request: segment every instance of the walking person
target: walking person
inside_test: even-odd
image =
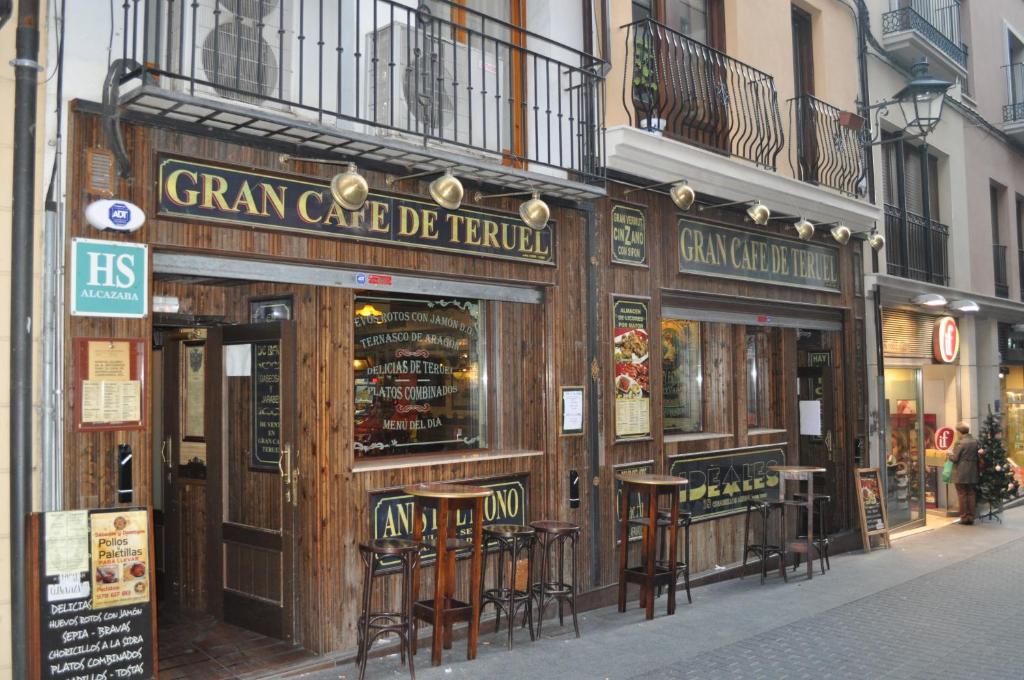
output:
[[[974,524],[976,499],[976,486],[979,480],[978,468],[979,456],[979,445],[977,440],[971,435],[969,425],[965,422],[961,422],[955,427],[960,436],[958,443],[947,456],[954,464],[954,480],[959,502],[960,523],[964,525]]]

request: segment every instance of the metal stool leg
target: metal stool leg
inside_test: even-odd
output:
[[[570,603],[572,611],[573,622],[576,638],[580,638],[580,634],[575,601],[578,579],[577,553],[578,533],[571,534],[572,550],[571,560],[572,580],[570,595]]]
[[[551,544],[546,534],[542,534],[540,539],[541,545],[541,556],[540,573],[538,581],[539,585],[537,590],[538,598],[538,603],[537,638],[541,637],[543,623],[546,606],[545,597],[549,552]]]
[[[372,599],[372,592],[376,560],[373,555],[363,555],[365,565],[363,611],[360,622],[359,680],[363,680],[365,672],[370,645],[372,641],[369,635],[369,627],[370,607]]]

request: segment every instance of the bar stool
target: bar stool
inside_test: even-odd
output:
[[[678,527],[683,529],[684,541],[682,562],[677,559],[676,566],[676,581],[679,576],[683,576],[688,603],[692,604],[692,598],[690,588],[690,531],[692,523],[692,512],[679,511]],[[669,531],[667,531],[671,521],[669,511],[658,510],[657,529],[658,558],[656,562],[656,568],[660,570],[669,569],[669,559],[667,549]],[[649,523],[648,518],[636,518],[629,521],[630,525],[644,527],[644,532]],[[663,585],[658,585],[656,595],[660,596]],[[641,602],[641,607],[645,603]]]
[[[358,643],[359,680],[364,678],[369,650],[376,638],[383,635],[393,634],[399,636],[401,661],[404,665],[407,658],[410,675],[415,680],[413,641],[412,594],[413,572],[419,561],[422,543],[396,538],[392,539],[378,539],[358,545],[364,567],[362,612],[357,623]],[[374,581],[378,575],[381,559],[390,557],[396,560],[401,572],[401,601],[398,611],[371,611]]]
[[[552,599],[558,601],[559,624],[564,626],[564,604],[568,603],[571,608],[576,638],[580,637],[575,601],[578,582],[577,559],[577,548],[580,526],[571,523],[551,520],[543,520],[529,523],[535,531],[541,552],[539,580],[531,585],[532,595],[537,598],[539,611],[538,615],[536,637],[540,637],[546,608]],[[565,546],[567,542],[571,543],[571,582],[567,582],[564,566],[565,556]],[[557,572],[553,579],[549,579],[550,559],[552,550],[557,551]]]
[[[515,614],[524,609],[523,625],[529,624],[531,640],[535,640],[533,618],[532,597],[530,579],[532,572],[534,546],[536,541],[536,530],[529,526],[501,524],[485,526],[483,530],[485,547],[493,541],[497,544],[496,558],[497,562],[495,587],[487,589],[487,557],[483,560],[481,581],[484,585],[481,601],[481,616],[486,605],[493,604],[496,610],[495,631],[499,632],[502,613],[508,618],[508,648],[512,650]],[[526,573],[520,574],[518,566],[525,557]],[[506,560],[510,566],[507,578],[505,572]]]
[[[781,502],[771,502],[748,500],[746,508],[744,531],[744,545],[742,578],[744,574],[748,558],[751,553],[755,554],[760,560],[761,573],[761,584],[764,584],[767,573],[767,561],[774,556],[778,556],[780,563],[780,572],[787,583],[788,579],[785,568],[787,557],[785,534],[785,505]],[[760,520],[761,529],[759,542],[750,543],[751,513],[757,514]],[[769,533],[772,516],[778,516],[779,543],[769,543]]]
[[[814,522],[813,541],[819,560],[822,575],[826,573],[826,569],[830,570],[830,548],[831,540],[830,535],[831,531],[830,506],[831,498],[827,495],[815,495],[813,518]],[[799,567],[801,559],[801,553],[796,553],[793,571]],[[804,521],[804,527],[806,527],[806,509],[803,513]],[[806,537],[805,533],[799,537]]]

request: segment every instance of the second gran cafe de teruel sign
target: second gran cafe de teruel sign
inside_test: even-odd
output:
[[[333,201],[327,181],[312,181],[163,156],[159,163],[159,195],[158,214],[162,216],[302,232],[314,235],[355,239],[402,246],[551,265],[555,264],[553,232],[550,225],[535,231],[513,214],[480,209],[446,210],[431,202],[404,196],[371,192],[363,208],[358,211],[346,211]]]
[[[838,269],[838,255],[835,248],[683,219],[679,221],[679,268],[682,273],[694,273],[839,292]]]

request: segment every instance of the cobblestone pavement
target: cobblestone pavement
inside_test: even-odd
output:
[[[429,655],[418,653],[417,677],[422,680],[473,679],[658,679],[947,678],[995,679],[1024,677],[1024,645],[1019,644],[1024,616],[1024,507],[1006,511],[1004,524],[954,525],[894,541],[893,549],[834,556],[831,571],[808,582],[798,577],[785,585],[776,575],[762,587],[755,577],[694,589],[694,604],[686,605],[684,594],[674,617],[664,616],[664,597],[656,602],[656,619],[647,622],[636,605],[634,590],[628,613],[620,614],[612,607],[585,613],[581,619],[582,639],[548,619],[543,640],[531,643],[525,630],[517,634],[515,650],[506,651],[502,637],[485,635],[477,661],[465,662],[465,641],[457,641],[439,668],[429,668]],[[366,679],[409,677],[395,657],[370,660]],[[306,676],[310,680],[354,679],[353,666]]]

